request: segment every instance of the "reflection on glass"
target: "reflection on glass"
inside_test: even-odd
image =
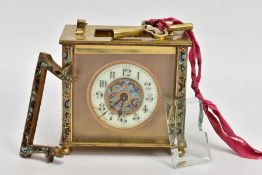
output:
[[[177,168],[194,165],[202,163],[208,163],[211,159],[210,151],[209,149],[207,133],[202,130],[203,114],[203,110],[202,103],[196,98],[190,98],[186,100],[186,106],[185,127],[183,133],[185,133],[181,137],[181,129],[177,123],[178,121],[175,115],[176,106],[174,101],[167,102],[165,105],[166,109],[167,123],[171,150],[172,164],[174,168]],[[181,140],[182,137],[185,140]],[[182,144],[179,142],[183,142]]]

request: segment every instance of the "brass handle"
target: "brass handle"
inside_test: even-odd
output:
[[[46,77],[47,71],[49,71],[57,77],[62,80],[70,82],[74,79],[68,72],[70,66],[71,68],[71,63],[64,67],[60,67],[53,59],[50,54],[44,53],[40,53],[37,64],[35,72],[31,94],[28,110],[24,131],[21,145],[20,150],[20,156],[26,158],[31,157],[32,154],[37,153],[44,153],[47,161],[52,162],[55,157],[63,157],[64,153],[62,147],[54,147],[42,145],[36,145],[33,143],[37,124],[39,113]]]

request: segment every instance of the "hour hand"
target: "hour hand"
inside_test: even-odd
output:
[[[104,116],[104,115],[117,105],[121,100],[120,98],[119,100],[118,100],[112,105],[111,105],[109,109],[103,113],[100,117]]]
[[[128,96],[127,93],[122,93],[120,96],[121,104],[120,108],[118,112],[119,118],[120,118],[123,113],[123,106],[124,102],[128,100]]]
[[[118,112],[119,118],[121,117],[123,109],[123,105],[124,101],[122,100],[120,108]]]

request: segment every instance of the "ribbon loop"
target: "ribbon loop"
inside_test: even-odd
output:
[[[189,52],[189,60],[191,67],[191,76],[192,82],[191,86],[195,93],[195,96],[203,103],[203,107],[204,111],[210,122],[215,131],[224,142],[241,157],[252,159],[262,159],[262,152],[257,150],[253,148],[243,139],[235,134],[220,112],[215,104],[208,100],[204,99],[201,92],[199,88],[199,84],[201,79],[201,70],[202,61],[200,48],[196,39],[194,35],[193,31],[185,31],[186,34],[192,42],[192,46]],[[164,30],[170,26],[171,21],[173,25],[178,24],[182,24],[182,22],[172,17],[167,18],[159,19],[150,19],[149,22],[152,26],[156,27],[161,30]],[[197,67],[197,72],[196,70]]]

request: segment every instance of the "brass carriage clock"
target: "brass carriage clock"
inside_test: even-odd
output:
[[[72,148],[81,146],[88,147],[161,147],[170,148],[165,105],[165,101],[174,100],[176,106],[174,120],[174,125],[179,128],[178,146],[182,157],[186,146],[184,135],[185,101],[187,62],[187,50],[191,43],[183,31],[192,29],[192,24],[184,24],[172,26],[168,31],[162,31],[150,26],[144,21],[141,26],[103,26],[87,25],[84,20],[78,20],[77,25],[66,25],[59,42],[62,46],[62,67],[56,64],[50,55],[45,53],[40,53],[35,73],[29,107],[20,153],[21,157],[29,157],[34,153],[44,153],[48,161],[52,161],[54,156],[59,157],[70,153]],[[54,147],[38,145],[34,145],[33,141],[47,70],[62,80],[62,128],[61,147]]]

